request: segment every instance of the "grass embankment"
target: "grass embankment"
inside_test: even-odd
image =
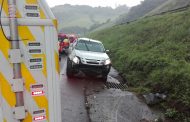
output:
[[[141,92],[154,92],[167,93],[169,97],[166,103],[171,103],[167,105],[173,109],[168,109],[166,115],[169,117],[180,118],[183,116],[177,117],[179,116],[178,112],[182,112],[186,117],[189,117],[190,105],[190,9],[182,12],[170,13],[163,15],[146,18],[137,21],[129,24],[120,25],[90,34],[90,38],[102,40],[106,48],[111,50],[111,56],[114,67],[126,78],[130,86],[137,89]]]

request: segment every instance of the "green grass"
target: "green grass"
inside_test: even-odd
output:
[[[167,92],[169,97],[167,101],[176,101],[183,106],[188,106],[185,108],[190,108],[190,8],[189,10],[181,12],[152,17],[150,18],[145,18],[129,24],[120,25],[100,31],[92,33],[88,36],[91,38],[103,41],[106,48],[111,50],[111,57],[114,67],[127,79],[130,86],[138,88],[138,87],[146,89],[146,91],[159,92]],[[189,116],[189,112],[187,112],[187,116]],[[187,111],[183,110],[184,114]]]
[[[167,11],[174,9],[180,8],[185,6],[189,4],[190,4],[190,0],[169,0],[165,2],[160,6],[147,14],[148,15],[152,15],[157,14],[162,12]]]

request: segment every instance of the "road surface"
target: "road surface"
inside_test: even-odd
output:
[[[100,80],[95,78],[83,77],[79,77],[72,79],[68,79],[66,75],[66,58],[62,57],[60,64],[61,72],[61,90],[62,116],[63,122],[145,122],[155,120],[156,116],[147,106],[147,105],[142,102],[132,93],[124,91],[118,89],[114,89],[121,86],[116,84],[120,83],[113,77],[116,73],[113,69],[110,74],[107,83],[105,83]],[[114,88],[108,88],[109,86]]]

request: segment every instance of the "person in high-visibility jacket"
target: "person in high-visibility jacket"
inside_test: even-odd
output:
[[[59,41],[59,53],[61,54],[65,53],[66,55],[68,52],[68,48],[69,50],[70,43],[66,34],[60,34],[58,35]]]
[[[63,40],[64,46],[64,48],[68,48],[70,43],[68,38],[67,37]]]

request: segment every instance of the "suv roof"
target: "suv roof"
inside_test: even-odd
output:
[[[87,38],[80,38],[77,40],[81,40],[94,42],[101,43],[102,45],[102,42],[100,41]]]

